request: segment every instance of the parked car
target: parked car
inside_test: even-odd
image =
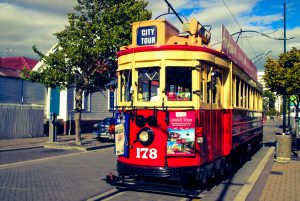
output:
[[[106,118],[100,122],[96,124],[94,124],[94,133],[96,137],[99,141],[108,140],[114,140],[115,134],[115,118]]]

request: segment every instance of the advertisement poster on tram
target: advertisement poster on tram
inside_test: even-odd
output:
[[[122,124],[119,124],[115,126],[115,149],[116,155],[123,155],[124,153],[125,137],[124,126],[123,122]]]
[[[179,156],[194,155],[195,153],[195,115],[194,111],[184,111],[180,112],[170,112],[169,115],[168,139],[167,144],[167,152],[168,156]]]

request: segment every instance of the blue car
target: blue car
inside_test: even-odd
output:
[[[96,137],[99,141],[108,140],[114,140],[115,134],[115,118],[105,118],[105,119],[100,122],[101,123],[94,124],[94,133]]]

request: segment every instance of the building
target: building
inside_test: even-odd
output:
[[[263,77],[265,73],[262,71],[259,72],[258,70],[257,75],[257,80],[263,87],[264,92],[266,90],[267,90],[265,81],[264,81]]]
[[[0,103],[11,104],[23,104],[36,105],[45,106],[45,101],[46,89],[42,84],[38,83],[33,83],[30,81],[23,80],[20,76],[20,72],[24,67],[31,70],[39,61],[25,57],[7,57],[5,58],[0,58]]]
[[[7,57],[5,58],[0,58],[0,139],[9,139],[33,137],[39,137],[44,136],[44,117],[45,119],[44,111],[46,88],[42,84],[24,80],[20,77],[20,73],[23,68],[32,69],[38,61],[25,57]]]
[[[116,91],[106,90],[90,94],[87,96],[83,96],[83,110],[81,116],[81,133],[93,132],[93,125],[103,119],[114,115],[114,108],[116,101],[115,95]],[[71,88],[59,92],[59,112],[58,119],[60,126],[58,133],[69,134],[75,133],[75,97],[75,88]],[[50,105],[51,89],[48,89],[47,92],[46,105],[45,112],[48,119],[50,118]],[[35,66],[33,70],[36,70],[40,68],[44,68],[44,64],[41,60]],[[56,47],[53,46],[48,53],[48,54]]]

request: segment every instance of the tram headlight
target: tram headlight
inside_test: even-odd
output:
[[[144,131],[142,131],[139,135],[139,140],[140,142],[144,142],[148,141],[149,137],[149,136],[148,132]]]
[[[150,145],[153,141],[154,139],[154,135],[153,131],[149,128],[146,127],[142,129],[138,132],[137,136],[137,140],[143,145],[146,146]]]

